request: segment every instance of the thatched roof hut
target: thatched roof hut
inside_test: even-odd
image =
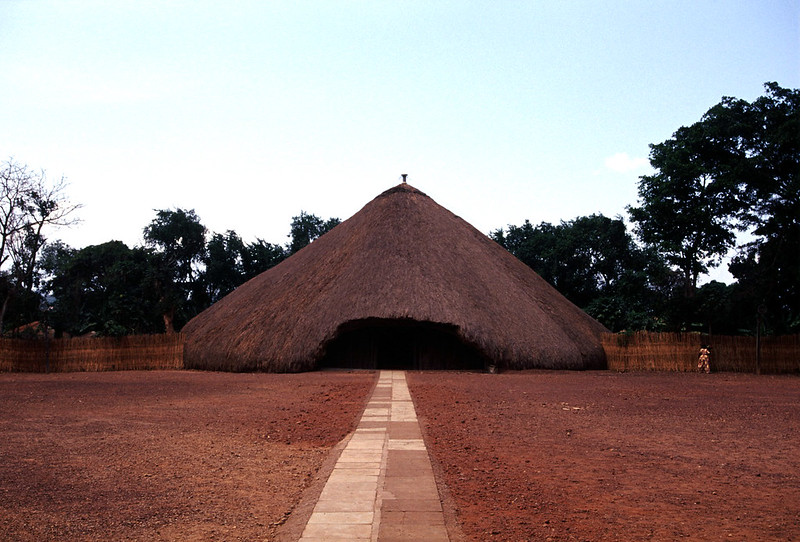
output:
[[[282,263],[252,279],[186,324],[185,366],[192,368],[220,370],[294,372],[330,365],[382,368],[477,368],[490,364],[503,368],[581,368],[604,367],[605,359],[599,336],[606,329],[566,299],[538,275],[495,242],[412,186],[401,184],[382,193],[351,217]]]

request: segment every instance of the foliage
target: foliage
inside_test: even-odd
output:
[[[783,89],[774,83],[767,83],[767,93],[748,106],[751,128],[743,139],[755,171],[747,180],[751,206],[743,219],[753,227],[754,241],[743,246],[730,265],[730,270],[743,291],[749,293],[750,303],[755,309],[751,314],[751,322],[758,306],[766,312],[765,321],[771,333],[788,333],[800,331],[800,89]],[[727,110],[721,108],[720,115],[728,114]]]
[[[144,230],[145,244],[154,249],[157,259],[155,288],[158,293],[165,331],[169,333],[175,332],[176,318],[180,326],[208,305],[202,283],[198,282],[199,266],[205,255],[205,240],[206,230],[193,210],[186,211],[179,208],[174,210],[156,210],[156,217]]]
[[[11,158],[0,165],[0,296],[0,333],[4,327],[7,311],[12,315],[12,325],[25,324],[36,318],[41,300],[37,291],[38,281],[37,265],[41,251],[46,242],[45,232],[52,228],[74,224],[75,220],[71,216],[80,206],[69,202],[65,195],[66,181],[63,177],[54,181],[49,180],[44,171],[35,171]]]
[[[77,250],[58,242],[47,245],[43,251],[40,280],[43,292],[53,303],[47,314],[49,323],[60,334],[81,335],[89,333],[111,336],[172,331],[193,316],[232,291],[241,284],[279,263],[287,257],[289,249],[257,239],[254,243],[245,243],[235,231],[229,230],[223,234],[215,233],[205,242],[206,231],[195,211],[173,210],[158,210],[154,219],[144,230],[145,247],[128,248],[124,243],[114,241]],[[301,213],[305,223],[319,225],[311,234],[312,240],[338,223],[338,219],[322,220],[315,216]]]
[[[75,336],[91,333],[107,336],[163,332],[157,289],[153,286],[157,278],[158,257],[150,250],[143,248],[129,248],[121,241],[112,241],[75,250],[61,244],[49,246],[43,266],[50,276],[49,290],[54,299],[49,322],[59,334],[64,333]]]
[[[654,252],[641,249],[634,243],[621,218],[611,219],[601,215],[592,215],[556,225],[542,223],[535,227],[527,220],[522,226],[509,226],[507,232],[498,229],[490,236],[533,269],[571,301],[591,314],[610,329],[650,329],[660,326],[655,309],[659,295],[658,288],[668,275],[663,263]]]
[[[751,102],[726,96],[691,126],[678,128],[669,140],[651,145],[650,162],[656,172],[639,178],[637,204],[628,208],[639,243],[635,242],[622,219],[593,215],[555,224],[526,222],[493,232],[492,237],[578,305],[613,330],[691,330],[718,333],[754,333],[757,320],[768,334],[800,332],[800,91],[767,82],[764,95]],[[289,257],[340,223],[338,218],[325,219],[302,211],[291,219],[289,242],[282,246],[259,239],[247,244],[234,230],[209,234],[193,210],[160,210],[143,232],[145,246],[131,249],[117,241],[76,250],[58,242],[46,244],[49,228],[71,224],[76,207],[66,199],[64,178],[52,183],[43,174],[9,159],[0,169],[0,331],[44,318],[63,332],[114,335],[174,329],[251,278]],[[700,279],[735,247],[737,232],[747,229],[753,240],[740,247],[728,268],[737,281],[730,285],[712,282],[699,286]]]
[[[271,244],[259,239],[250,244],[245,244],[235,231],[230,230],[224,234],[213,234],[206,247],[206,253],[203,260],[204,266],[202,277],[210,303],[214,303],[232,291],[241,284],[279,263],[286,257],[286,251],[280,246]]]
[[[249,280],[283,261],[288,255],[288,251],[279,245],[269,243],[261,239],[258,239],[253,243],[245,245],[241,256],[242,260],[243,280]]]
[[[676,329],[686,328],[701,320],[712,326],[708,312],[701,307],[703,300],[694,300],[699,276],[718,264],[735,244],[736,232],[749,228],[755,240],[739,248],[728,269],[739,281],[729,293],[736,304],[729,304],[728,321],[722,326],[728,329],[752,328],[758,306],[767,312],[770,330],[776,334],[800,330],[800,162],[800,90],[782,88],[775,83],[767,83],[765,95],[751,102],[726,96],[696,123],[677,130],[671,139],[651,147],[650,160],[657,174],[641,176],[639,186],[640,207],[629,207],[631,219],[638,224],[636,230],[644,244],[652,246],[682,273],[684,300],[672,300]],[[750,316],[741,314],[745,307]]]
[[[234,290],[238,285],[242,283],[244,274],[242,266],[241,255],[244,249],[244,244],[241,238],[234,231],[230,230],[224,234],[214,233],[208,242],[203,260],[205,268],[202,275],[209,298],[212,303]]]
[[[156,210],[156,217],[144,230],[144,239],[146,244],[156,249],[164,258],[165,263],[173,274],[176,281],[191,282],[196,274],[196,265],[202,260],[205,250],[205,241],[206,229],[201,223],[194,210],[185,211],[179,208],[174,210]]]
[[[637,224],[636,232],[645,244],[655,247],[668,263],[678,268],[682,273],[686,295],[690,298],[696,288],[699,276],[720,263],[721,259],[735,244],[735,230],[740,227],[736,220],[745,205],[740,195],[744,190],[744,178],[733,174],[745,157],[742,149],[720,143],[716,140],[724,130],[716,117],[707,115],[701,121],[689,127],[682,127],[667,141],[651,146],[650,163],[658,172],[652,175],[641,176],[639,184],[640,207],[628,207],[631,219]]]
[[[325,233],[326,233],[341,222],[339,218],[331,218],[326,221],[315,215],[306,213],[302,210],[299,215],[292,218],[290,236],[291,240],[288,247],[288,251],[289,255],[293,254],[300,250]]]

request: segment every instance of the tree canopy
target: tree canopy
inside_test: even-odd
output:
[[[49,287],[54,302],[49,324],[58,330],[75,336],[90,333],[108,336],[163,332],[161,317],[159,292],[156,286],[159,261],[154,251],[142,247],[130,248],[120,241],[112,241],[99,245],[88,246],[79,250],[70,249],[62,244],[49,245],[44,265],[50,276]]]
[[[729,268],[743,292],[747,292],[752,311],[761,306],[766,312],[766,321],[774,332],[800,331],[800,89],[783,89],[774,83],[768,83],[766,94],[745,107],[749,120],[749,128],[741,139],[752,164],[753,173],[747,180],[750,207],[744,212],[743,221],[752,227],[755,240],[741,247]],[[731,113],[724,107],[720,107],[720,116]]]
[[[325,220],[304,212],[293,218],[290,236],[292,240],[285,247],[259,239],[247,244],[234,230],[209,234],[194,210],[177,209],[155,210],[155,217],[143,230],[144,245],[131,248],[117,240],[76,250],[58,242],[47,245],[39,263],[43,294],[54,301],[48,317],[50,325],[59,333],[78,335],[89,333],[108,336],[141,333],[171,332],[180,328],[192,317],[248,280],[279,263],[289,255],[293,246],[298,250],[340,222],[334,218]]]
[[[768,311],[771,331],[785,332],[800,329],[800,180],[800,90],[782,88],[775,83],[766,83],[766,94],[751,102],[727,96],[707,111],[697,123],[677,130],[669,140],[651,146],[650,163],[658,172],[639,178],[639,205],[628,207],[640,241],[653,247],[682,274],[684,299],[680,326],[684,327],[698,318],[693,300],[700,276],[719,263],[736,246],[737,232],[747,230],[755,239],[739,248],[728,269],[737,280],[735,291],[737,305],[746,305],[752,316],[760,306]]]
[[[292,217],[290,236],[291,240],[288,247],[288,251],[289,255],[293,254],[303,248],[316,239],[340,223],[340,219],[336,218],[332,218],[325,220],[312,214],[308,214],[301,210],[300,215]]]
[[[532,268],[566,297],[612,330],[631,329],[653,329],[660,326],[656,308],[659,288],[668,272],[656,253],[637,246],[621,218],[611,219],[602,215],[591,215],[555,225],[544,222],[534,227],[528,220],[521,226],[510,225],[507,229],[493,232],[491,237]]]
[[[639,183],[640,206],[628,208],[631,219],[636,225],[636,232],[644,244],[654,246],[667,262],[681,271],[687,296],[691,296],[697,285],[699,276],[720,263],[723,257],[735,246],[736,232],[742,225],[737,221],[746,205],[744,199],[745,177],[731,172],[743,167],[738,164],[745,159],[744,150],[734,148],[725,141],[716,141],[725,131],[718,116],[706,114],[700,122],[677,130],[672,138],[662,143],[651,145],[650,162],[657,174],[641,176]]]
[[[0,166],[0,332],[5,328],[7,311],[12,314],[12,325],[19,325],[29,323],[39,312],[41,302],[39,294],[35,290],[38,286],[39,275],[37,271],[37,265],[40,254],[47,241],[45,234],[51,229],[76,223],[74,213],[80,206],[70,202],[66,195],[67,182],[64,177],[54,180],[49,179],[43,170],[37,171],[10,158]]]
[[[637,203],[628,207],[631,230],[623,217],[609,218],[595,213],[555,224],[526,222],[490,232],[493,238],[609,329],[703,330],[730,333],[755,333],[756,320],[764,322],[766,333],[800,332],[800,91],[767,82],[764,95],[750,102],[726,96],[693,124],[678,128],[669,139],[650,145],[651,174],[639,177]],[[79,249],[46,240],[52,228],[71,224],[76,206],[66,199],[64,178],[52,182],[43,174],[9,159],[0,168],[0,332],[47,315],[59,332],[113,335],[178,330],[186,321],[242,284],[297,252],[341,222],[338,218],[324,218],[302,211],[291,219],[287,244],[274,244],[260,239],[247,243],[233,230],[209,232],[193,210],[161,209],[142,231],[143,245],[130,248],[118,240]],[[736,281],[730,285],[700,280],[735,250],[729,269]],[[748,242],[736,246],[745,231]]]

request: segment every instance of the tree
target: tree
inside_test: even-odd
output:
[[[57,333],[81,335],[91,332],[107,336],[158,332],[162,324],[159,297],[154,284],[158,259],[151,250],[139,247],[131,249],[119,241],[111,241],[100,245],[89,246],[78,250],[72,249],[60,243],[48,245],[43,256],[43,266],[49,277],[47,287],[54,300],[50,321]]]
[[[613,330],[655,328],[660,326],[657,300],[667,277],[664,265],[655,253],[638,248],[620,218],[611,219],[598,214],[555,225],[542,223],[534,228],[528,220],[521,226],[508,226],[508,233],[498,229],[490,236],[529,266],[570,300]]]
[[[292,254],[298,251],[340,223],[338,217],[325,220],[301,210],[301,214],[292,218],[290,236],[291,240],[286,248],[259,239],[247,245],[235,231],[229,230],[224,234],[214,233],[209,240],[201,259],[203,269],[198,276],[198,282],[202,284],[206,296],[203,301],[207,305],[215,302],[229,293],[241,284],[276,265]],[[206,307],[198,304],[197,311]]]
[[[746,305],[753,315],[758,307],[768,310],[773,331],[783,332],[800,329],[800,156],[800,90],[782,88],[775,83],[767,83],[765,95],[752,102],[726,96],[705,113],[699,122],[676,131],[672,139],[651,147],[651,164],[659,171],[654,175],[640,177],[639,189],[641,206],[628,208],[642,241],[654,247],[682,272],[684,284],[683,323],[687,324],[698,316],[698,306],[693,301],[699,276],[718,263],[734,245],[736,231],[750,228],[756,240],[741,247],[729,268],[740,284],[728,294],[736,298],[736,314]]]
[[[145,244],[153,248],[159,259],[158,271],[155,283],[159,292],[165,331],[170,334],[175,331],[175,323],[176,317],[182,324],[208,305],[202,283],[198,280],[199,268],[205,253],[205,240],[206,230],[193,210],[174,209],[176,210],[157,210],[156,218],[144,230]]]
[[[560,251],[558,246],[559,236],[558,228],[549,223],[543,222],[535,227],[527,219],[522,226],[509,225],[507,234],[501,229],[491,233],[490,237],[500,244],[524,263],[533,269],[543,278],[558,289],[559,285],[564,287],[560,278],[562,268]]]
[[[245,281],[242,256],[245,250],[245,245],[241,238],[234,231],[230,230],[224,234],[214,233],[208,243],[205,250],[203,280],[211,304],[229,293]]]
[[[213,233],[206,247],[206,253],[203,260],[204,270],[201,278],[208,293],[209,303],[214,303],[232,291],[243,283],[281,262],[287,255],[284,248],[258,239],[253,243],[245,244],[235,231],[230,230],[224,234]]]
[[[0,311],[0,332],[3,328],[9,304],[14,298],[20,302],[17,313],[24,319],[33,317],[39,305],[38,295],[34,292],[38,277],[36,270],[39,255],[46,242],[45,231],[53,227],[73,225],[76,221],[71,215],[81,206],[69,202],[65,194],[67,180],[63,177],[55,181],[49,181],[44,171],[34,171],[10,158],[0,166],[0,289],[3,295]]]
[[[747,107],[749,122],[741,137],[755,172],[746,181],[750,197],[744,219],[753,229],[756,240],[742,247],[729,268],[740,284],[742,291],[749,293],[752,316],[760,307],[767,312],[765,320],[773,333],[800,332],[800,89],[785,89],[774,83],[766,83],[766,96],[760,97]],[[718,106],[719,116],[730,115],[730,111],[724,105]]]
[[[659,144],[651,145],[650,163],[659,172],[640,177],[638,192],[640,207],[627,207],[631,218],[637,224],[636,232],[644,243],[654,247],[668,263],[680,270],[683,278],[685,296],[691,299],[696,289],[699,276],[720,263],[722,258],[735,244],[735,231],[742,228],[737,220],[745,204],[743,200],[744,180],[738,173],[746,157],[744,149],[735,146],[719,145],[720,121],[706,114],[704,120],[689,127],[682,127],[673,134],[673,138]]]
[[[339,218],[331,218],[326,221],[315,215],[306,213],[301,210],[300,215],[292,218],[290,237],[291,239],[288,248],[289,255],[293,254],[300,250],[325,233],[326,233],[341,222]]]
[[[165,259],[174,272],[177,281],[190,282],[195,278],[197,264],[201,261],[204,254],[206,229],[201,223],[194,210],[185,211],[179,208],[174,210],[157,210],[156,218],[144,230],[144,239],[147,244],[155,248]]]
[[[695,323],[700,325],[700,330],[712,334],[728,334],[737,332],[736,326],[732,317],[733,309],[732,305],[735,290],[735,286],[729,286],[718,281],[712,281],[702,285],[698,290],[695,299]]]
[[[279,245],[269,243],[259,238],[253,243],[246,245],[242,253],[242,267],[244,280],[248,280],[269,269],[284,260],[288,255],[286,249]]]

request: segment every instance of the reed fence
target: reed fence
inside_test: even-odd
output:
[[[695,333],[666,333],[639,332],[632,334],[607,334],[602,337],[602,342],[606,355],[609,369],[617,371],[696,371],[700,346],[706,344],[711,346],[711,370],[725,372],[800,373],[800,335],[775,336],[761,337],[759,354],[755,337],[706,335]]]
[[[55,372],[133,370],[183,369],[183,349],[184,339],[182,334],[166,334],[164,335],[140,335],[119,337],[55,339],[0,339],[0,372],[14,371],[19,372]]]
[[[693,333],[666,333],[639,332],[632,334],[605,334],[602,339],[609,369],[616,371],[696,371],[699,349],[703,343],[711,346],[711,371],[733,372],[800,373],[800,335],[765,337],[760,338],[760,356],[757,356],[756,337],[728,336],[710,336]],[[111,338],[35,339],[0,339],[0,372],[54,372],[134,370],[183,369],[184,338],[182,334],[142,335]]]

